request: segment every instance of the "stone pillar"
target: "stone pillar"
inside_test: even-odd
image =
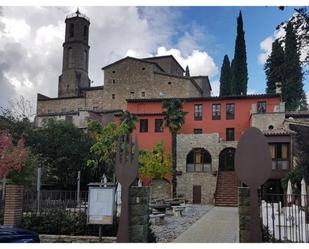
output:
[[[238,188],[239,202],[239,209],[238,207],[239,213],[239,242],[250,242],[250,191],[248,187],[240,187]]]
[[[20,225],[22,218],[23,197],[24,188],[22,185],[7,185],[6,187],[5,200],[4,219],[4,223],[3,225],[11,227],[17,227]]]
[[[138,242],[143,243],[148,242],[149,219],[149,187],[137,187],[135,186],[130,188],[129,193],[129,234],[130,242]]]

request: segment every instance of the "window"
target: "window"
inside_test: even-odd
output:
[[[221,118],[221,105],[219,104],[213,104],[212,107],[212,119],[215,120],[220,120]]]
[[[74,25],[72,22],[69,27],[69,37],[73,37],[74,35]]]
[[[273,144],[269,144],[270,148],[271,155],[272,159],[272,169],[275,170],[287,170],[289,167],[289,144],[287,143],[271,143]]]
[[[141,119],[140,122],[140,132],[148,132],[148,119]]]
[[[194,109],[194,119],[197,120],[202,120],[202,105],[200,104],[195,104]]]
[[[257,112],[260,113],[265,113],[266,111],[266,102],[264,101],[259,101],[257,104]]]
[[[145,70],[145,67],[143,67],[142,70]]]
[[[131,91],[130,94],[133,95],[136,93],[133,91]]]
[[[71,47],[69,47],[68,50],[68,67],[71,68],[73,67],[73,52]]]
[[[163,132],[163,119],[155,119],[155,132]]]
[[[186,171],[189,172],[207,172],[211,171],[211,156],[209,153],[209,152],[202,148],[195,148],[191,150],[187,156],[186,163]]]
[[[231,120],[234,119],[235,111],[235,106],[232,102],[231,104],[226,104],[226,118],[227,120]]]
[[[235,136],[234,132],[235,134],[234,128],[227,128],[226,131],[226,141],[233,141],[235,140]]]
[[[115,99],[115,94],[112,94],[112,99]]]
[[[202,134],[202,129],[201,128],[198,128],[194,129],[194,134]]]
[[[112,83],[115,84],[115,80],[113,78]]]
[[[88,62],[88,58],[87,54],[88,54],[87,50],[84,50],[83,57],[84,55],[84,67],[86,70]]]
[[[95,105],[93,108],[93,111],[97,111],[98,109],[97,105],[96,107]]]
[[[88,27],[86,26],[84,26],[84,30],[83,37],[84,35],[84,40],[87,40],[88,38]]]
[[[173,84],[171,83],[173,82],[168,82],[169,85]]]
[[[143,97],[145,97],[145,92],[142,92],[141,95]]]
[[[112,71],[113,75],[115,72],[116,71]]]

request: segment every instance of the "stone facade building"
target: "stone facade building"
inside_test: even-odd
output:
[[[184,70],[172,55],[139,59],[131,57],[127,57],[117,61],[102,68],[104,72],[104,86],[91,87],[91,81],[88,76],[89,54],[90,47],[88,43],[90,22],[86,16],[77,11],[66,18],[65,39],[63,46],[63,52],[62,73],[59,77],[58,88],[58,95],[55,99],[38,93],[37,100],[37,108],[36,125],[41,126],[44,120],[51,118],[65,120],[72,120],[74,124],[81,128],[85,128],[86,122],[94,117],[104,122],[111,120],[111,113],[118,113],[126,109],[127,104],[125,100],[133,98],[179,98],[210,96],[211,88],[209,80],[207,76],[200,76],[190,77],[184,76]]]
[[[36,123],[39,127],[44,125],[44,121],[51,118],[71,122],[80,128],[87,128],[88,120],[97,120],[104,124],[119,118],[119,114],[125,110],[137,115],[139,122],[133,132],[133,137],[137,137],[140,148],[151,150],[155,143],[164,141],[166,152],[171,153],[171,134],[167,128],[162,129],[163,112],[162,105],[162,100],[175,98],[183,100],[183,110],[187,113],[183,127],[177,138],[177,193],[193,203],[213,203],[217,205],[230,206],[237,206],[237,188],[239,184],[234,169],[234,156],[238,141],[243,132],[250,127],[256,127],[263,131],[269,144],[273,162],[273,172],[270,184],[277,188],[280,184],[280,180],[293,166],[293,133],[287,124],[295,122],[303,122],[295,113],[285,114],[284,104],[280,99],[280,94],[269,95],[265,94],[241,96],[211,97],[211,86],[207,76],[186,76],[182,67],[172,55],[166,56],[143,58],[126,57],[102,68],[104,72],[104,85],[92,87],[88,74],[89,54],[90,48],[88,43],[90,22],[88,18],[77,11],[66,18],[65,40],[63,44],[63,62],[62,73],[59,77],[58,88],[58,96],[54,99],[38,93]],[[170,179],[153,179],[144,183],[150,185],[152,197],[157,199],[170,197],[171,191]],[[304,115],[300,117],[308,120],[309,115]]]

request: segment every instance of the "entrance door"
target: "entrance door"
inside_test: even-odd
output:
[[[222,171],[234,171],[234,161],[235,151],[237,151],[233,148],[227,148],[223,150],[222,150],[219,156],[219,170]]]
[[[201,202],[201,186],[199,185],[193,185],[193,204],[200,204]]]

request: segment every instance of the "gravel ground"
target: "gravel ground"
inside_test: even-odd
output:
[[[152,222],[151,228],[155,235],[158,243],[165,242],[170,242],[177,238],[179,235],[185,231],[194,223],[201,217],[209,211],[213,206],[207,205],[187,204],[182,217],[177,217],[173,216],[172,211],[168,209],[166,212],[165,221],[163,225],[156,224],[152,224],[155,222]]]

